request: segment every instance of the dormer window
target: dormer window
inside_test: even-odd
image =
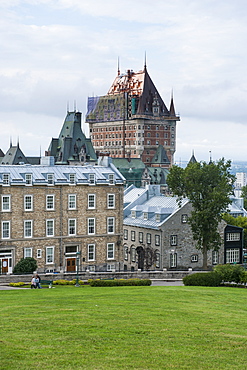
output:
[[[143,213],[143,218],[144,220],[148,220],[148,213],[146,212]]]
[[[76,178],[75,174],[69,174],[69,181],[71,184],[75,184],[76,180]]]
[[[29,174],[25,174],[25,179],[26,185],[31,185],[32,183],[32,175],[30,172]]]
[[[136,211],[132,210],[131,212],[131,216],[132,218],[136,218]]]
[[[89,183],[91,184],[95,184],[95,174],[89,174]]]
[[[54,174],[47,174],[47,181],[49,185],[53,185],[54,183]]]
[[[155,216],[156,222],[160,222],[160,217],[161,219],[160,215],[161,216],[160,214],[156,214]]]
[[[114,184],[114,174],[109,174],[108,176],[109,184]]]
[[[10,174],[3,174],[3,184],[6,185],[10,185]]]

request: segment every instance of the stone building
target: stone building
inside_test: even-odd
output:
[[[11,273],[16,263],[23,257],[34,257],[38,264],[38,271],[42,272],[55,271],[76,271],[78,261],[78,270],[83,271],[88,270],[109,271],[121,269],[122,257],[121,244],[123,219],[122,215],[124,178],[112,164],[109,158],[99,158],[98,165],[72,166],[54,166],[50,157],[42,157],[42,165],[4,165],[0,166],[1,220],[0,260],[3,273]]]
[[[163,147],[166,153],[165,158],[159,166],[169,168],[173,163],[173,159],[176,148],[176,123],[180,118],[175,112],[173,97],[171,99],[169,109],[165,104],[149,75],[145,64],[144,69],[138,72],[134,72],[131,70],[121,74],[120,69],[106,96],[88,98],[88,109],[86,117],[86,121],[89,125],[91,139],[95,150],[101,153],[108,153],[113,158],[140,158],[145,165],[150,166],[156,166],[158,163],[151,163],[159,146]]]
[[[202,253],[196,247],[188,221],[188,217],[191,211],[191,205],[187,199],[182,200],[181,206],[177,203],[177,198],[165,196],[160,193],[160,187],[156,185],[150,185],[145,188],[138,189],[133,186],[125,190],[124,201],[124,231],[123,229],[124,267],[127,270],[145,269],[154,270],[182,270],[190,268],[194,270],[201,270],[203,259]],[[243,232],[242,228],[228,225],[224,222],[219,224],[219,231],[222,238],[222,245],[218,251],[209,250],[208,255],[208,266],[212,267],[217,264],[232,263],[242,263],[243,243]]]

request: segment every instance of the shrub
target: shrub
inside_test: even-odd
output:
[[[189,275],[183,278],[183,282],[185,286],[207,286],[216,287],[220,285],[221,281],[221,277],[215,272],[208,272],[203,273],[197,273]]]
[[[241,283],[244,276],[245,271],[243,267],[244,266],[238,265],[224,264],[226,265],[219,265],[215,266],[214,271],[221,277],[221,281],[224,282],[229,282],[229,283],[233,282],[237,284]]]
[[[16,283],[12,282],[14,283],[9,283],[9,286],[16,287],[20,287],[26,285],[26,283],[22,282],[18,282]]]
[[[13,274],[32,274],[37,268],[37,263],[35,259],[31,257],[25,257],[27,258],[22,258],[15,266],[13,270]]]
[[[60,280],[55,280],[53,281],[53,285],[75,285],[76,283],[76,279],[71,280],[71,281],[63,279],[58,279]],[[81,280],[79,280],[79,284],[82,285],[85,283]]]
[[[93,287],[101,287],[120,286],[150,286],[151,284],[151,280],[147,279],[122,279],[106,280],[94,279],[96,280],[90,279],[89,278],[88,283]]]

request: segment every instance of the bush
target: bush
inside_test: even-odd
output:
[[[76,279],[70,280],[72,281],[61,279],[57,280],[55,280],[53,281],[53,285],[75,285],[76,283]],[[81,280],[79,280],[79,284],[82,285],[85,283]]]
[[[203,273],[197,273],[189,275],[183,278],[183,282],[185,286],[208,286],[215,287],[219,286],[222,280],[221,279],[220,275],[215,272],[211,272],[205,273],[207,272]]]
[[[214,271],[221,277],[221,281],[223,282],[227,282],[231,283],[233,282],[237,284],[241,283],[244,278],[245,271],[242,265],[234,265],[226,264],[224,265],[219,265],[215,266]]]
[[[106,280],[94,279],[96,280],[90,279],[89,278],[88,283],[93,287],[101,287],[120,286],[150,286],[151,284],[151,280],[147,279],[122,279]]]
[[[13,274],[18,274],[16,275],[23,274],[32,274],[37,268],[37,263],[35,259],[31,257],[25,257],[27,258],[22,258],[15,266],[13,270]]]
[[[16,287],[20,287],[26,285],[27,285],[27,284],[23,282],[18,282],[16,283],[12,282],[14,283],[9,283],[9,286]]]

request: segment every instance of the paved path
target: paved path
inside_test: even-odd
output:
[[[27,288],[12,287],[10,286],[0,285],[0,290],[16,290],[25,289]]]
[[[182,280],[159,280],[155,279],[157,280],[152,280],[152,286],[182,286],[184,285]]]

